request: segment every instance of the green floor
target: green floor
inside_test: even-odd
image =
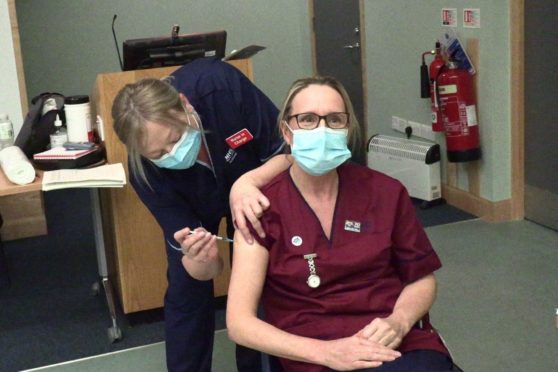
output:
[[[438,272],[438,298],[431,312],[433,321],[444,336],[459,365],[466,371],[500,371],[543,372],[558,371],[558,330],[555,324],[556,309],[558,305],[558,232],[527,221],[492,224],[477,220],[446,225],[426,229],[445,266]]]
[[[63,372],[91,372],[108,371],[115,372],[166,371],[164,342],[157,343],[125,350],[77,360],[30,370],[28,371]],[[235,346],[228,338],[226,330],[220,330],[215,333],[213,360],[213,371],[218,372],[229,372],[234,371]]]
[[[458,365],[466,371],[494,372],[499,371],[518,371],[537,372],[558,371],[558,330],[555,325],[555,309],[558,305],[558,233],[527,221],[492,224],[477,220],[473,220],[428,228],[427,232],[444,264],[443,268],[437,272],[438,284],[438,298],[431,312],[432,321],[444,337]],[[164,343],[159,343],[142,347],[38,369],[44,371],[164,371]],[[226,331],[217,331],[214,352],[214,372],[234,372],[234,346],[228,341]]]

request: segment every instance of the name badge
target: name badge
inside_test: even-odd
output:
[[[227,143],[231,149],[235,149],[245,144],[253,139],[253,135],[248,131],[249,130],[245,128],[225,139]]]
[[[346,220],[345,223],[344,229],[347,231],[357,232],[360,233],[361,229],[361,222]]]

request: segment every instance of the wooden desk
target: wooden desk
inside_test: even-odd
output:
[[[34,191],[41,191],[43,171],[39,170],[36,170],[36,175],[35,179],[32,183],[25,185],[17,185],[8,180],[1,168],[0,169],[0,197],[3,196],[12,195],[31,192]]]
[[[36,171],[37,175],[35,179],[32,183],[25,185],[17,185],[10,182],[0,167],[0,209],[4,222],[1,230],[2,240],[6,241],[24,238],[47,235],[47,225],[44,210],[43,196],[41,190],[42,177],[43,171]]]
[[[42,178],[43,172],[37,173],[35,179],[32,183],[24,185],[17,185],[8,180],[8,179],[0,166],[0,210],[2,221],[2,236],[0,239],[0,285],[10,284],[7,261],[4,252],[2,242],[8,236],[13,235],[13,230],[20,230],[26,226],[30,225],[34,225],[32,220],[37,220],[42,221],[44,232],[42,235],[46,234],[46,219],[44,215],[44,210],[41,191]]]

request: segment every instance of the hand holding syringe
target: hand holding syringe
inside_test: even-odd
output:
[[[171,247],[183,252],[182,263],[187,272],[194,278],[200,280],[208,280],[213,278],[221,272],[223,267],[223,260],[220,254],[217,240],[231,241],[226,238],[213,235],[202,227],[192,230],[187,227],[174,233],[174,239],[180,244],[180,248],[174,248],[173,244],[169,243]]]
[[[233,240],[227,237],[225,237],[214,235],[209,232],[202,227],[199,227],[194,230],[187,227],[175,232],[174,236],[175,240],[180,244],[180,248],[174,248],[183,252],[183,254],[189,258],[201,262],[206,262],[218,254],[217,240],[232,242]]]
[[[233,239],[229,239],[231,238],[221,236],[213,235],[217,240],[219,240],[228,242],[232,243],[233,241]],[[192,231],[192,229],[189,233],[189,235],[193,235],[197,233],[197,231]]]

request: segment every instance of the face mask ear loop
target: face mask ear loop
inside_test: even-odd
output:
[[[193,106],[189,106],[192,108],[192,111],[190,112],[185,109],[186,117],[187,115],[188,127],[200,130],[201,130],[201,126],[200,126],[197,113],[193,110]],[[195,125],[192,125],[192,121],[193,121]]]
[[[201,120],[197,112],[194,111],[192,114],[193,115],[193,119],[195,123],[196,127],[199,131],[204,131],[201,129],[203,129],[201,125]]]
[[[191,121],[191,114],[187,112],[186,112],[188,124],[188,127],[191,128],[193,127]]]
[[[287,128],[291,133],[294,139],[294,130],[292,129],[291,128],[288,124],[286,120],[282,120],[282,121]],[[295,143],[292,143],[289,145],[292,151],[292,148],[294,144]],[[293,141],[293,139],[290,140]]]
[[[291,129],[286,120],[282,120],[284,124],[289,130],[290,132],[294,134],[294,130],[292,129]]]
[[[181,99],[181,104],[183,108],[183,109],[187,114],[191,114],[195,112],[195,110],[193,106],[192,106],[189,102],[185,104],[184,103]]]
[[[191,127],[190,117],[194,111],[193,106],[189,104],[184,104],[181,100],[181,105],[186,115],[189,127],[190,125]]]

